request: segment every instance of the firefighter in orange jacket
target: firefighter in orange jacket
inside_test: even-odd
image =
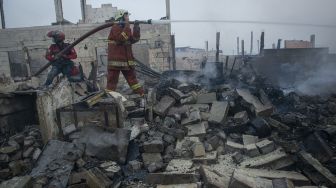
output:
[[[142,96],[144,95],[144,91],[142,87],[139,83],[136,77],[135,68],[135,59],[132,52],[132,44],[138,42],[140,38],[140,30],[139,23],[134,22],[133,33],[130,27],[129,20],[129,13],[125,10],[119,9],[114,19],[120,22],[113,25],[110,32],[108,39],[109,39],[108,50],[108,66],[107,85],[107,89],[112,91],[116,90],[120,72],[121,71],[128,83],[132,90]]]

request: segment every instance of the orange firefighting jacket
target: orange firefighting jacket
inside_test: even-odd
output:
[[[116,68],[117,67],[123,68],[124,67],[134,66],[135,65],[134,60],[134,58],[132,50],[132,44],[133,44],[139,41],[140,37],[140,28],[137,24],[133,28],[133,34],[129,25],[124,26],[121,24],[116,24],[112,26],[110,33],[108,37],[109,42],[108,47],[108,66]]]

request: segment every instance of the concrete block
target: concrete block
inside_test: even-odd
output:
[[[192,124],[197,123],[201,121],[201,117],[200,112],[198,109],[191,109],[188,117],[183,119],[182,118],[181,124],[184,125]]]
[[[204,157],[206,153],[205,154],[205,149],[203,143],[199,142],[195,143],[194,144],[192,147],[193,156],[196,157]]]
[[[9,154],[13,153],[18,150],[18,148],[14,146],[7,146],[0,148],[0,154]]]
[[[243,144],[245,145],[254,144],[258,142],[258,138],[257,136],[249,135],[244,135],[246,134],[242,135],[243,140]]]
[[[187,115],[189,112],[189,108],[185,105],[178,107],[174,107],[174,106],[170,108],[169,109],[167,115],[168,116],[172,116],[176,115],[176,114],[181,116],[182,117],[187,117]]]
[[[162,157],[160,153],[143,153],[142,155],[143,161],[146,166],[150,165],[152,163],[158,162],[162,162]]]
[[[164,148],[164,146],[162,140],[154,140],[150,141],[144,142],[143,146],[143,150],[147,153],[159,153],[163,152]]]
[[[258,168],[259,168],[280,169],[291,165],[295,162],[280,148],[278,149],[265,155],[261,155],[256,157],[244,160],[240,165],[241,167]]]
[[[95,167],[96,168],[93,168],[88,171],[87,172],[85,177],[86,181],[90,188],[91,187],[100,188],[104,188],[111,187],[113,184],[113,182],[109,179],[107,175],[102,172],[99,168]]]
[[[225,121],[229,108],[228,102],[219,102],[217,101],[213,103],[210,112],[209,123],[217,124],[221,124]]]
[[[310,181],[308,178],[301,174],[297,172],[293,171],[283,171],[277,170],[261,169],[244,168],[240,169],[237,169],[235,170],[241,174],[245,174],[248,176],[254,177],[258,177],[270,179],[278,179],[285,178],[291,181],[295,184],[300,185],[310,185]]]
[[[77,128],[76,127],[74,124],[71,124],[67,126],[62,128],[64,136],[65,135],[66,136],[76,131]]]
[[[163,96],[159,102],[159,103],[155,105],[153,110],[155,110],[153,111],[159,115],[167,115],[165,114],[169,111],[167,110],[174,105],[176,101],[175,100],[175,99],[169,96]]]
[[[169,86],[168,91],[171,97],[172,96],[174,99],[179,100],[183,98],[185,98],[188,96],[186,95],[179,90],[172,88],[171,89]]]
[[[213,92],[209,93],[199,94],[197,97],[197,103],[200,104],[210,104],[214,101],[217,101],[217,97],[215,92]]]
[[[227,150],[229,152],[243,152],[244,150],[244,145],[230,141],[231,140],[228,140],[225,145],[225,150]]]
[[[166,185],[183,184],[195,183],[199,181],[199,175],[198,175],[194,173],[151,173],[147,175],[146,180],[147,183],[153,185],[158,185],[158,184],[162,185]]]
[[[202,122],[200,123],[199,123],[191,125],[186,126],[186,127],[188,131],[187,136],[191,137],[196,136],[204,136],[206,133],[206,126],[207,122]]]
[[[257,148],[259,149],[262,154],[266,154],[271,152],[275,150],[275,146],[274,142],[267,139],[261,141],[257,143],[256,144]]]
[[[249,156],[252,157],[254,157],[260,155],[260,153],[256,145],[257,144],[247,144],[249,145],[244,145],[244,153]]]
[[[259,100],[256,96],[252,95],[248,89],[236,89],[237,92],[245,101],[253,106],[255,113],[258,116],[270,116],[273,112],[273,106],[269,104],[265,105]]]
[[[206,187],[221,188],[225,188],[229,187],[230,179],[225,177],[220,174],[215,172],[209,167],[202,165],[200,168],[200,173],[204,182]]]
[[[188,105],[183,105],[185,106],[189,109],[197,109],[201,112],[209,112],[210,108],[209,104],[186,104]]]
[[[245,111],[241,111],[243,112],[239,112],[235,114],[233,119],[235,119],[233,120],[237,123],[243,124],[248,122],[249,120],[248,113]]]

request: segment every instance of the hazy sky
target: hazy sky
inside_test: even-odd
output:
[[[252,21],[291,22],[325,25],[335,25],[335,27],[328,28],[320,27],[308,27],[279,25],[216,23],[176,23],[172,24],[172,31],[175,35],[176,41],[176,46],[189,46],[203,48],[206,40],[208,40],[210,49],[215,47],[215,36],[216,32],[221,32],[221,49],[227,54],[232,54],[236,49],[236,37],[238,36],[245,41],[246,51],[249,52],[250,44],[250,32],[254,30],[254,51],[256,51],[256,40],[259,38],[261,30],[266,32],[266,47],[269,48],[280,38],[284,40],[286,39],[309,40],[310,34],[316,34],[316,43],[317,47],[330,47],[331,53],[336,53],[336,0],[171,0],[171,16],[172,20],[229,20]],[[5,15],[7,27],[17,27],[47,25],[55,21],[54,0],[4,0]],[[158,19],[165,16],[165,0],[87,0],[88,4],[98,7],[103,3],[112,3],[113,6],[129,10],[132,14],[130,19]],[[64,18],[75,23],[81,18],[80,5],[80,0],[63,0]]]

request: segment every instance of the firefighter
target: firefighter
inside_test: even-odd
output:
[[[67,77],[69,81],[78,81],[72,77],[73,75],[78,74],[79,74],[78,69],[74,64],[75,63],[71,60],[77,58],[77,56],[76,52],[74,48],[71,49],[60,57],[61,58],[56,59],[55,56],[57,54],[62,50],[68,46],[69,44],[64,42],[65,38],[65,34],[61,31],[55,30],[56,31],[51,31],[47,33],[47,37],[52,38],[54,44],[51,45],[47,51],[45,58],[52,63],[52,67],[50,71],[47,76],[47,81],[46,79],[45,85],[46,87],[50,85],[53,81],[54,78],[61,73]]]
[[[139,83],[136,77],[135,68],[135,59],[133,55],[132,48],[132,44],[138,42],[140,38],[140,29],[139,24],[136,20],[132,32],[129,22],[129,13],[125,10],[119,9],[115,16],[115,20],[119,22],[113,25],[111,29],[110,33],[108,37],[109,42],[108,47],[108,66],[107,85],[107,89],[112,91],[116,90],[118,82],[120,71],[121,71],[128,83],[131,88],[134,92],[144,96],[144,91],[142,87]]]

